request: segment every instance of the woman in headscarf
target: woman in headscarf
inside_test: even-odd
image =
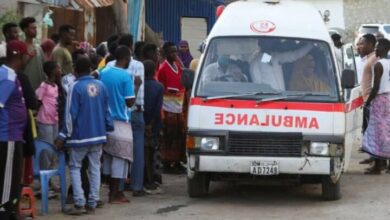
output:
[[[185,68],[189,68],[190,64],[193,59],[193,58],[190,52],[189,47],[189,43],[185,40],[181,40],[179,44],[178,56],[183,64]]]

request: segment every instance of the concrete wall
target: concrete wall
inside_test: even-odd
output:
[[[354,36],[360,25],[364,23],[390,23],[390,0],[344,0],[344,17],[346,25],[346,29],[345,38],[349,40],[353,40],[355,36]]]
[[[17,3],[19,3],[15,0],[1,0],[0,9],[0,16],[4,14],[6,12],[10,10],[16,11],[17,9]]]

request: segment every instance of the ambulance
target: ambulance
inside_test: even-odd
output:
[[[197,69],[189,105],[187,142],[187,188],[190,197],[200,197],[208,195],[210,181],[230,181],[284,183],[290,181],[299,184],[309,183],[322,184],[322,199],[327,200],[337,200],[341,198],[340,185],[343,173],[347,170],[352,148],[360,143],[363,99],[356,78],[355,64],[344,65],[336,60],[334,47],[320,13],[312,6],[303,2],[291,0],[270,1],[254,0],[232,2],[224,9],[205,41],[204,50]]]

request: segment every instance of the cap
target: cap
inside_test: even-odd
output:
[[[7,43],[7,56],[12,55],[17,55],[21,54],[28,55],[27,47],[25,43],[19,40],[12,40],[8,42]]]

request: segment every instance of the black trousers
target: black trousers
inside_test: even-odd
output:
[[[0,219],[2,220],[13,219],[16,214],[18,210],[18,204],[21,192],[22,169],[23,153],[23,142],[8,141],[10,142],[0,142]]]

